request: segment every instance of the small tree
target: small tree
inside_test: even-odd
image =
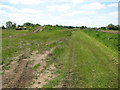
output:
[[[101,28],[99,29],[106,30],[106,27],[99,27]]]
[[[13,22],[9,21],[7,22],[6,23],[6,28],[11,28],[12,27],[12,23]]]
[[[112,24],[109,24],[107,28],[110,30],[117,30],[118,28],[118,27]]]
[[[19,28],[21,25],[18,25]]]
[[[85,26],[81,26],[80,29],[84,29],[88,27]]]
[[[15,22],[12,26],[12,28],[16,28],[16,24]]]
[[[33,24],[28,22],[23,24],[25,26],[29,26]]]
[[[39,24],[35,24],[39,26],[41,25]]]
[[[5,29],[5,26],[3,24],[2,29]]]
[[[114,26],[114,30],[118,30],[118,26]]]

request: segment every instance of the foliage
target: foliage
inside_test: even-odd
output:
[[[93,37],[104,44],[108,47],[112,49],[113,51],[117,52],[118,50],[118,46],[120,46],[118,42],[118,35],[116,34],[109,33],[101,32],[97,30],[84,30],[84,32]]]
[[[56,30],[54,31],[58,30],[62,30],[63,29],[62,26],[57,26],[59,25],[54,26],[50,25],[46,25],[45,29],[43,30],[46,31]]]
[[[99,29],[104,30],[108,29],[105,27],[100,27]]]
[[[12,27],[12,23],[13,22],[9,21],[7,22],[6,23],[6,28],[11,28]]]
[[[12,23],[12,28],[15,29],[16,27],[16,23],[14,23],[13,25]]]
[[[27,26],[34,25],[32,23],[28,22],[27,22],[22,25]]]
[[[5,26],[3,24],[2,29],[5,29]]]
[[[80,29],[86,29],[88,27],[84,26],[81,26]]]
[[[40,65],[40,63],[36,64],[33,68],[34,70],[38,70],[37,69]]]
[[[110,30],[118,30],[118,26],[112,25],[114,24],[110,24],[106,27]]]

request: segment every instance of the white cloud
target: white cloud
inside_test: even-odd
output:
[[[53,5],[47,6],[47,9],[42,7],[44,9],[42,10],[33,9],[32,7],[28,7],[26,8],[25,8],[26,6],[21,8],[7,5],[0,5],[0,11],[1,17],[0,15],[0,20],[4,23],[9,20],[18,24],[22,24],[26,22],[37,23],[42,24],[40,25],[47,24],[51,24],[56,25],[54,24],[68,25],[79,26],[83,25],[90,26],[98,26],[96,27],[108,25],[110,23],[116,24],[117,22],[118,14],[117,12],[103,13],[99,13],[98,15],[96,10],[90,10],[91,9],[99,9],[106,8],[105,5],[97,2],[92,3],[85,5],[82,6],[83,9],[78,10],[78,5],[76,10],[76,5],[74,8],[74,6],[72,7],[73,2],[75,4],[82,3],[82,1],[72,0],[60,0],[63,1],[63,2],[65,1],[70,3],[68,4],[60,4],[56,3]],[[30,0],[28,3],[26,1],[18,0],[17,1],[11,0],[14,1],[10,3],[19,4],[27,4],[31,5],[31,3],[30,1],[34,1],[32,0]],[[51,11],[55,11],[55,14],[51,13],[53,12],[48,12],[48,10]],[[33,2],[32,4],[38,4],[37,2]],[[108,9],[110,8],[107,8],[108,12],[109,11]],[[55,1],[58,2],[58,0]],[[50,3],[46,4],[49,5],[49,4]],[[89,9],[88,10],[84,10],[87,9]],[[56,12],[57,11],[59,11],[60,12]],[[49,2],[51,2],[50,0]],[[35,1],[37,0],[34,0]],[[39,1],[41,0],[38,0]]]
[[[43,12],[41,10],[37,10],[33,9],[25,8],[26,9],[18,10],[18,12],[23,13],[27,13],[31,14],[34,13],[32,14],[41,13]]]
[[[105,5],[98,2],[93,2],[95,3],[92,3],[81,6],[82,9],[101,9],[106,8]]]
[[[10,2],[8,3],[15,4],[25,4],[29,5],[38,4],[45,2],[45,0],[7,0]]]
[[[73,4],[76,4],[83,3],[83,0],[71,0]]]
[[[118,3],[113,3],[115,4],[110,4],[107,6],[113,7],[117,7],[118,5]]]
[[[8,12],[5,10],[9,10],[11,12],[21,13],[26,14],[24,13],[29,14],[38,14],[42,13],[42,10],[30,9],[31,8],[18,9],[14,7],[6,5],[0,5],[0,10],[3,12]]]
[[[119,16],[118,15],[118,12],[117,11],[115,12],[108,13],[108,15],[115,17]]]
[[[7,14],[7,12],[3,10],[0,10],[0,14],[2,15]]]
[[[58,11],[63,12],[68,10],[72,7],[68,4],[65,4],[61,5],[55,5],[49,6],[47,7],[49,11]]]
[[[14,11],[18,9],[15,8],[7,5],[0,5],[0,9],[2,10],[5,9],[12,10],[10,11],[14,10]]]
[[[87,14],[85,15],[94,14],[97,12],[93,11],[71,11],[73,12],[63,14],[62,16],[70,16],[82,14],[81,15]]]

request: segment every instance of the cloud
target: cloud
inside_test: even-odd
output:
[[[63,12],[68,10],[72,7],[68,4],[64,4],[62,5],[55,5],[49,6],[47,7],[49,11],[53,11],[51,12],[55,11],[58,11]]]
[[[45,0],[8,0],[9,3],[14,4],[25,4],[29,5],[38,4],[45,2]]]
[[[35,14],[39,13],[38,14],[43,12],[41,10],[37,10],[33,9],[25,8],[26,9],[18,10],[18,12],[23,13]]]
[[[115,17],[119,16],[118,15],[118,12],[117,11],[115,12],[108,13],[108,15]]]
[[[117,7],[118,5],[118,3],[112,3],[114,4],[110,4],[107,6],[112,7]]]
[[[27,8],[19,9],[11,6],[5,5],[0,5],[0,13],[1,15],[0,20],[1,20],[0,24],[3,23],[4,23],[10,20],[10,21],[14,22],[18,24],[22,24],[28,21],[33,22],[31,23],[35,22],[34,23],[38,21],[38,20],[44,16],[45,17],[46,17],[44,13],[43,15],[43,12],[40,10],[33,9]]]
[[[39,10],[27,8],[19,9],[11,6],[5,5],[0,5],[0,10],[3,12],[7,12],[7,10],[11,12],[22,13],[24,13],[33,14],[31,13],[36,14],[42,13],[42,10]]]
[[[72,3],[75,4],[83,3],[83,0],[71,0]]]
[[[7,14],[7,12],[3,10],[0,9],[0,12],[1,16],[5,14]]]
[[[12,10],[16,11],[17,9],[11,6],[5,5],[0,5],[0,9],[3,10],[4,9],[11,10],[12,12]]]
[[[92,3],[81,6],[82,9],[101,9],[106,8],[105,5],[98,2],[93,2],[95,3]]]
[[[82,3],[82,0],[81,1],[73,0],[57,0],[53,3],[48,3],[54,1],[52,0],[50,1],[46,0],[44,1],[48,1],[47,3],[41,6],[39,5],[35,5],[37,9],[33,9],[33,7],[24,5],[22,5],[22,9],[21,7],[16,7],[16,5],[12,5],[11,7],[11,4],[7,3],[7,5],[0,5],[0,12],[1,16],[0,18],[1,22],[0,23],[4,23],[9,20],[18,24],[22,24],[26,22],[37,23],[42,24],[40,25],[49,24],[55,25],[56,24],[67,25],[78,26],[85,25],[90,27],[91,26],[97,26],[97,27],[101,26],[105,26],[109,24],[110,23],[117,24],[118,17],[117,12],[110,12],[109,8],[105,9],[104,12],[102,12],[100,13],[93,9],[99,9],[106,8],[105,5],[97,2],[86,4],[84,4],[80,9],[79,6],[81,5],[78,5],[74,6],[73,3],[75,4]],[[26,3],[29,5],[36,4],[38,4],[38,2],[33,2],[32,4],[31,3],[30,1],[34,1],[33,0],[31,0],[27,3],[28,2],[21,0],[11,0],[14,1],[10,3],[14,4],[26,4]],[[108,10],[106,14],[105,13],[106,10]],[[41,8],[42,10],[38,9]],[[65,2],[64,4],[62,3]],[[39,1],[41,0],[38,0]],[[46,7],[48,8],[45,8]]]
[[[86,15],[85,14],[87,15],[94,14],[97,12],[93,11],[71,11],[73,12],[63,14],[62,16],[68,16],[79,15],[79,14],[84,15],[82,14]]]

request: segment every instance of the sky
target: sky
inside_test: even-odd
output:
[[[97,27],[101,27],[109,25],[107,24],[112,24],[117,25],[118,23],[118,1],[120,0],[0,0],[0,26],[5,24],[7,21],[11,21],[14,23],[21,25],[26,22],[30,22],[35,24],[39,23],[41,25],[45,25],[49,24],[54,25],[58,24],[59,25],[74,26],[78,26]]]

